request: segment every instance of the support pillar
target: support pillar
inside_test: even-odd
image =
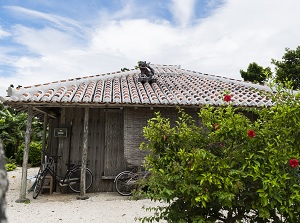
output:
[[[46,136],[47,132],[48,118],[48,114],[44,114],[43,130],[42,143],[42,148],[41,161],[42,165],[45,161],[44,159],[46,154]]]
[[[86,167],[87,161],[88,143],[88,137],[89,119],[89,107],[86,107],[85,109],[84,124],[83,143],[82,158],[81,171],[80,190],[80,194],[78,198],[78,199],[83,200],[90,198],[86,195],[86,184],[85,186],[86,178]]]
[[[20,192],[19,199],[15,201],[18,203],[25,203],[30,201],[26,197],[27,178],[28,161],[30,145],[31,128],[32,124],[33,112],[33,108],[34,107],[30,106],[28,108],[28,117],[25,135],[25,145],[23,158],[22,171],[22,175]]]

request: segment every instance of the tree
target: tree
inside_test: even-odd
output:
[[[175,126],[171,125],[169,119],[164,118],[158,113],[150,120],[143,131],[147,141],[140,146],[149,152],[146,158],[146,168],[152,172],[147,182],[148,188],[144,195],[152,200],[165,202],[163,206],[150,208],[155,212],[153,216],[140,219],[144,222],[154,222],[163,219],[169,222],[205,223],[220,222],[226,223],[239,222],[300,222],[300,180],[299,176],[300,142],[297,138],[300,134],[300,108],[299,95],[290,95],[281,88],[273,98],[276,102],[276,106],[259,110],[251,110],[258,115],[257,120],[252,122],[231,104],[231,98],[224,96],[224,106],[217,108],[210,106],[201,109],[199,115],[202,120],[202,126],[196,126],[192,118],[182,111]]]
[[[17,112],[12,109],[8,108],[3,108],[0,112],[0,138],[3,140],[4,148],[5,153],[8,158],[13,157],[14,157],[14,154],[18,151],[18,147],[21,145],[24,137],[25,127],[26,129],[27,116],[25,113]]]
[[[26,130],[27,114],[23,112],[19,112],[11,108],[5,107],[0,108],[0,138],[3,142],[3,147],[7,158],[16,159],[17,157],[22,157],[23,152],[22,148],[22,144],[24,144],[24,134]],[[35,117],[32,122],[32,142],[39,142],[40,144],[42,133],[41,135],[42,129],[42,124]],[[39,158],[40,160],[40,154],[34,154],[35,157],[30,158],[36,163],[36,159]],[[18,158],[17,161],[22,161]],[[36,145],[34,148],[38,148]],[[20,164],[22,163],[17,163]]]
[[[285,49],[286,52],[282,58],[282,61],[278,61],[274,59],[272,59],[272,64],[276,65],[275,69],[276,73],[275,78],[277,82],[285,83],[289,81],[291,82],[291,88],[295,90],[300,88],[300,46],[298,46],[295,50],[291,50],[288,48]]]
[[[241,77],[245,80],[243,81],[250,81],[255,83],[257,82],[261,84],[269,77],[270,77],[272,73],[270,67],[263,68],[263,67],[258,65],[257,63],[253,62],[254,63],[250,63],[247,69],[247,71],[240,70]]]

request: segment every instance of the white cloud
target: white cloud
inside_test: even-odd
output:
[[[11,35],[10,33],[6,31],[0,26],[0,39],[5,38],[3,37],[7,37]]]
[[[27,9],[23,7],[17,6],[3,6],[4,9],[7,9],[11,11],[19,16],[26,16],[32,19],[39,19],[47,21],[51,23],[51,25],[61,30],[71,33],[74,35],[82,36],[81,30],[85,28],[78,22],[72,19],[66,17],[60,16],[55,15],[50,13],[45,13],[33,10]]]
[[[76,46],[80,42],[70,33],[51,28],[37,29],[25,27],[20,25],[14,27],[14,41],[26,47],[31,53],[35,53],[42,56],[53,55],[60,55],[64,51]]]
[[[180,25],[180,26],[184,27],[188,25],[193,17],[194,13],[195,0],[172,0],[171,2],[170,9],[175,19]]]
[[[104,27],[101,27],[95,31],[93,36],[91,40],[91,49],[97,50],[101,52],[120,52],[126,56],[133,57],[156,54],[161,53],[164,47],[180,44],[180,36],[177,32],[177,29],[172,27],[168,24],[163,23],[152,23],[146,20],[126,20],[119,22],[113,22]]]
[[[0,96],[6,96],[7,95],[6,91],[8,87],[4,87],[0,86]],[[0,80],[1,82],[1,77]]]
[[[296,30],[300,25],[300,19],[298,15],[299,1],[295,0],[288,0],[283,3],[279,0],[267,0],[263,1],[255,0],[228,0],[226,4],[218,8],[208,17],[190,25],[191,20],[194,16],[193,5],[195,1],[177,1],[173,0],[172,14],[177,18],[178,25],[174,25],[166,20],[160,20],[154,21],[147,18],[134,20],[130,13],[136,13],[132,1],[124,5],[124,9],[110,15],[106,12],[95,19],[94,30],[82,28],[78,23],[68,22],[67,18],[62,19],[53,15],[47,15],[24,11],[26,13],[60,24],[56,19],[62,23],[59,29],[54,27],[38,29],[21,26],[16,26],[10,31],[13,39],[25,47],[34,56],[22,55],[9,61],[16,69],[16,73],[13,77],[0,78],[0,87],[7,87],[10,83],[23,86],[76,77],[117,71],[124,67],[133,68],[139,60],[145,60],[152,63],[163,64],[180,64],[183,68],[237,79],[241,79],[239,69],[246,69],[249,63],[256,62],[262,66],[270,66],[271,57],[279,60],[283,56],[285,47],[294,49],[299,45],[300,33]],[[84,38],[73,35],[73,31],[68,31],[68,25],[72,27],[79,25],[78,29],[83,33]],[[6,54],[0,52],[1,63]]]
[[[23,7],[17,6],[3,6],[3,8],[5,8],[15,12],[16,13],[29,16],[29,17],[33,17],[50,21],[55,24],[59,27],[68,30],[70,26],[76,26],[74,27],[80,28],[80,24],[74,20],[65,17],[54,15],[49,13],[45,13],[33,10],[27,9]],[[68,26],[66,25],[67,23],[68,25]]]

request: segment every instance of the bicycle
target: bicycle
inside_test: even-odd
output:
[[[55,174],[54,167],[54,158],[45,156],[45,164],[43,164],[39,170],[36,180],[33,186],[33,199],[36,199],[39,194],[40,193],[44,183],[45,177],[49,174],[54,178],[58,180],[60,186],[69,186],[70,189],[74,192],[79,193],[80,191],[81,168],[81,166],[79,165],[71,164],[67,164],[68,168],[66,173],[64,177],[59,176]],[[90,188],[93,182],[93,177],[92,173],[90,169],[86,168],[86,191]]]
[[[118,193],[123,196],[128,196],[132,195],[133,191],[137,189],[138,189],[139,184],[140,180],[145,179],[149,176],[149,171],[136,171],[136,168],[135,168],[131,171],[124,171],[118,174],[114,179],[115,187]]]

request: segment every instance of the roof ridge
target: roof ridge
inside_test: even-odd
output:
[[[181,65],[177,65],[167,64],[150,64],[150,66],[157,67],[168,67],[177,68],[181,69]]]
[[[243,84],[246,86],[259,88],[261,90],[266,90],[270,91],[272,90],[268,85],[264,84],[256,83],[248,81],[240,80],[228,77],[225,77],[217,75],[210,74],[204,73],[199,72],[190,70],[182,69],[183,70],[187,72],[208,78],[212,80],[220,80],[224,81],[228,83]]]

